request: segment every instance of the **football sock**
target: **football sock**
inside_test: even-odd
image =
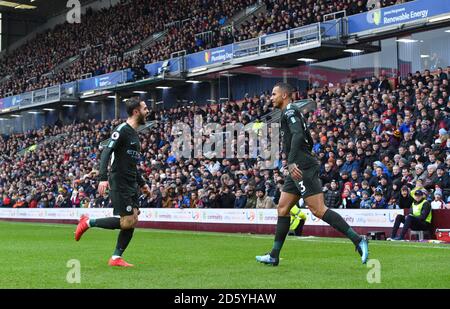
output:
[[[114,217],[107,217],[109,218],[94,219],[90,219],[88,224],[89,224],[90,227],[97,227],[105,229],[119,229],[120,227],[120,218]]]
[[[132,238],[134,231],[134,227],[133,229],[121,230],[119,233],[116,248],[113,254],[113,258],[116,257],[121,257],[123,253],[126,249]]]
[[[278,218],[276,230],[274,243],[273,248],[270,254],[271,257],[275,258],[279,258],[279,255],[282,247],[285,241],[287,235],[289,231],[290,223],[290,216],[284,217],[279,216]]]
[[[322,218],[323,221],[327,223],[334,228],[348,237],[355,245],[355,246],[358,245],[361,240],[361,236],[354,231],[345,221],[339,214],[330,209],[328,209],[325,213]]]

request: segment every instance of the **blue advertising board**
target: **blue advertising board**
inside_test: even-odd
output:
[[[160,61],[158,62],[145,65],[146,70],[149,72],[150,77],[156,76],[160,74],[160,70],[164,64],[165,61]],[[168,63],[169,72],[175,72],[179,71],[180,68],[179,63],[180,65],[179,57],[176,58],[172,58],[168,60],[167,59]]]
[[[230,61],[233,57],[233,44],[227,45],[212,49],[199,52],[198,53],[192,54],[186,56],[186,67],[188,70],[193,68],[200,67],[208,65]]]
[[[395,25],[419,20],[447,13],[450,13],[450,0],[418,0],[408,3],[391,6],[384,8],[371,10],[371,11],[354,15],[348,17],[348,28],[349,34],[353,34],[357,33]]]
[[[110,73],[101,75],[83,80],[78,81],[78,88],[80,92],[82,92],[110,86],[113,86],[119,83],[121,83],[125,81],[123,71],[117,71]]]
[[[20,105],[21,99],[21,95],[15,95],[17,96],[12,96],[0,99],[0,110],[16,107]]]

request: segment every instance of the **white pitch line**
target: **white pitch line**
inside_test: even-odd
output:
[[[139,228],[139,233],[144,232],[174,234],[212,236],[212,237],[216,236],[241,238],[264,239],[273,239],[274,235],[265,235],[237,233],[206,232],[201,231],[179,230],[171,230],[155,229]],[[443,245],[436,244],[424,243],[420,245],[408,242],[379,242],[370,241],[368,246],[386,246],[410,248],[431,249],[442,249],[450,250],[450,245],[441,244]],[[317,242],[342,244],[349,244],[351,241],[335,239],[324,238],[313,236],[307,236],[303,237],[288,237],[287,241]],[[22,222],[0,221],[3,223],[30,225],[48,227],[65,228],[76,225],[65,224],[61,224]]]

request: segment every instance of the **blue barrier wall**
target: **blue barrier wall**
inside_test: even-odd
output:
[[[349,34],[355,34],[359,32],[378,29],[385,27],[418,20],[450,12],[450,0],[417,0],[415,1],[388,7],[354,15],[348,17],[348,26]]]

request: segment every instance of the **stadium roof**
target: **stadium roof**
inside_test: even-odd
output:
[[[8,12],[18,14],[29,14],[38,17],[46,19],[59,14],[70,9],[66,7],[68,1],[56,0],[8,0],[6,1],[0,0],[0,12]],[[79,0],[82,5],[93,1],[95,0]]]

